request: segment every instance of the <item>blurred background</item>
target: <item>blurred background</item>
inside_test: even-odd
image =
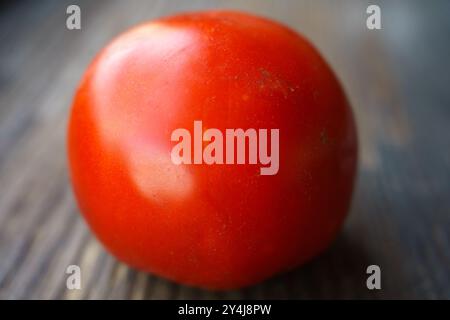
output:
[[[450,1],[360,1],[356,0],[276,1],[263,0],[219,1],[148,0],[100,1],[21,1],[2,1],[0,8],[0,299],[176,299],[228,298],[341,299],[355,298],[372,299],[421,299],[450,298],[450,65]],[[218,293],[182,286],[129,268],[111,257],[90,233],[78,212],[68,180],[65,141],[68,112],[77,84],[93,56],[116,35],[137,23],[176,12],[209,8],[233,8],[260,14],[281,21],[308,37],[333,67],[344,86],[355,112],[360,140],[360,157],[359,174],[350,215],[341,234],[329,250],[305,266],[244,290]],[[72,264],[80,265],[82,272],[82,290],[66,289],[66,267]],[[369,30],[366,26],[368,4],[378,4],[381,9],[382,30]],[[368,290],[366,269],[371,263],[381,267],[381,290]],[[81,7],[81,30],[68,30],[66,9],[72,3]]]

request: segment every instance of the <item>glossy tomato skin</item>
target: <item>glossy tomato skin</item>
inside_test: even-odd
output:
[[[214,11],[178,15],[141,25],[121,35],[99,53],[84,75],[75,97],[69,122],[68,149],[71,178],[80,209],[91,228],[105,246],[121,260],[137,268],[186,284],[215,289],[236,288],[256,283],[282,271],[289,270],[306,262],[325,249],[336,235],[348,211],[356,168],[357,148],[355,128],[351,110],[341,87],[328,65],[309,42],[288,28],[267,19],[237,12]],[[202,120],[204,128],[217,128],[224,132],[226,128],[278,128],[280,132],[280,163],[277,175],[260,175],[260,165],[174,165],[169,155],[174,144],[169,137],[176,127],[192,130],[194,120]]]

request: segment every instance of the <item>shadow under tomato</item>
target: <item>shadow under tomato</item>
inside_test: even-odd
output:
[[[366,280],[367,278],[366,269],[368,265],[373,264],[373,260],[368,256],[368,252],[348,235],[342,233],[331,246],[331,247],[310,262],[291,271],[274,277],[258,285],[243,290],[245,298],[280,299],[338,299],[361,298],[375,298],[378,292],[368,290],[366,286]],[[262,292],[261,297],[255,296],[255,292]]]

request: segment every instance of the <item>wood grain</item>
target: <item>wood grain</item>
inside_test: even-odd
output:
[[[448,62],[450,55],[450,2],[435,0],[431,6],[418,1],[370,1],[382,7],[383,30],[370,31],[365,26],[367,2],[361,1],[143,1],[54,1],[18,1],[2,4],[0,18],[0,298],[51,299],[230,299],[253,298],[333,299],[450,298],[450,70]],[[178,285],[157,277],[130,269],[110,256],[88,230],[77,209],[68,180],[65,150],[65,135],[68,112],[74,91],[84,70],[97,51],[116,35],[136,23],[180,11],[224,7],[252,11],[284,22],[309,37],[330,63],[343,83],[355,112],[358,125],[361,152],[358,181],[351,212],[342,233],[329,250],[303,267],[243,290],[217,293]],[[65,28],[66,6],[78,2],[82,11],[82,31],[70,31]],[[380,265],[382,272],[382,290],[369,291],[366,287],[366,267],[371,264]],[[82,290],[67,290],[65,269],[70,264],[80,265],[82,272]]]

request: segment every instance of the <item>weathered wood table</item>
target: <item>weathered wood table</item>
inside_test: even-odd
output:
[[[76,299],[111,298],[125,299],[222,298],[450,298],[450,66],[450,1],[435,1],[431,4],[419,1],[370,1],[380,5],[382,10],[382,30],[366,29],[366,2],[362,1],[143,1],[19,1],[2,3],[0,14],[0,298]],[[174,12],[214,7],[239,8],[271,17],[284,22],[309,37],[334,68],[344,85],[356,115],[360,139],[360,162],[357,186],[350,215],[340,236],[328,251],[303,267],[242,291],[216,293],[177,285],[157,277],[132,270],[111,257],[90,233],[78,212],[68,181],[65,147],[67,116],[75,88],[86,66],[98,50],[117,34],[136,23]],[[79,3],[82,13],[82,30],[66,29],[66,7],[72,3]],[[82,272],[82,290],[67,290],[65,269],[70,264],[80,265]],[[366,287],[366,267],[372,264],[380,265],[382,273],[382,289],[370,291]]]

